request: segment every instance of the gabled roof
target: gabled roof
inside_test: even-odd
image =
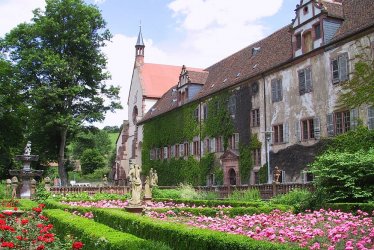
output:
[[[323,7],[330,17],[343,18],[344,16],[343,10],[342,3],[337,1],[331,0],[322,0],[321,3]]]
[[[159,64],[145,63],[139,68],[140,72],[140,80],[142,85],[143,91],[143,96],[150,98],[159,98],[172,86],[176,85],[178,82],[182,67],[180,66],[165,65]],[[202,72],[202,69],[194,68],[188,68],[188,70],[192,70],[198,72]]]
[[[228,87],[233,86],[245,80],[251,79],[260,78],[262,73],[276,69],[276,67],[294,60],[292,53],[292,45],[290,29],[290,25],[288,25],[269,36],[239,51],[228,57],[205,69],[209,73],[206,81],[202,89],[190,102],[198,99],[202,99]],[[343,11],[341,14],[340,4],[340,0],[321,1],[329,15],[337,17],[343,14],[343,22],[332,40],[326,46],[370,27],[374,27],[374,7],[373,0],[342,0]],[[178,107],[177,101],[173,102],[173,98],[178,98],[171,88],[163,96],[143,118],[139,123],[142,123],[159,115],[167,112]],[[254,48],[258,51],[253,55]]]
[[[189,80],[191,83],[198,84],[205,84],[206,81],[208,77],[209,72],[205,71],[200,71],[188,70],[188,74]]]

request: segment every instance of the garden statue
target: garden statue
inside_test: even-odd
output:
[[[147,176],[145,181],[144,194],[144,198],[145,200],[149,200],[152,199],[152,192],[150,186],[150,176]]]
[[[140,166],[137,164],[136,164],[131,167],[130,168],[129,174],[131,182],[131,199],[129,200],[129,204],[133,206],[137,206],[141,204],[141,203],[142,182],[140,176],[141,170]]]
[[[32,142],[28,141],[24,149],[24,155],[31,155],[31,143]]]
[[[157,186],[158,182],[158,176],[156,170],[150,169],[154,171],[150,172],[151,183],[151,187]]]
[[[274,178],[276,183],[279,183],[279,179],[281,174],[281,171],[278,167],[277,165],[274,170]]]
[[[18,183],[18,179],[15,175],[11,180],[12,186],[12,192],[11,197],[14,198],[12,199],[17,198],[17,191]]]

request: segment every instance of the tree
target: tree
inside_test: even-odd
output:
[[[106,59],[101,49],[111,37],[99,10],[95,6],[85,4],[83,0],[47,0],[45,10],[35,9],[32,22],[28,24],[24,23],[19,25],[6,35],[1,44],[1,50],[9,55],[9,59],[17,68],[28,96],[28,102],[31,108],[31,115],[29,119],[33,119],[34,131],[40,132],[53,131],[57,132],[59,137],[56,141],[54,133],[46,135],[46,139],[55,144],[54,150],[58,151],[58,171],[63,185],[67,185],[67,174],[64,166],[65,150],[68,138],[74,134],[77,130],[85,124],[103,120],[105,113],[120,107],[118,94],[120,89],[111,86],[107,86],[104,81],[109,79],[109,74],[105,71]],[[110,103],[105,102],[109,99]]]
[[[372,40],[368,37],[367,37],[369,45],[365,46],[364,44],[360,43],[355,43],[359,51],[358,55],[356,57],[357,61],[354,66],[355,69],[352,78],[342,84],[342,94],[339,96],[338,103],[341,106],[346,106],[350,108],[358,107],[364,104],[374,105],[374,58],[373,51],[371,48]]]
[[[86,149],[93,148],[97,149],[100,153],[100,154],[104,156],[109,154],[111,150],[111,142],[109,138],[107,131],[97,129],[93,131],[83,131],[79,133],[78,134],[74,140],[74,141],[72,145],[72,151],[74,158],[78,159],[80,158],[82,154]]]
[[[86,149],[82,154],[81,159],[81,163],[82,173],[84,174],[88,174],[92,173],[97,169],[104,168],[106,165],[105,159],[100,153],[97,149]]]

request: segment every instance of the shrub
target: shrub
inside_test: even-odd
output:
[[[245,201],[260,201],[261,199],[260,193],[258,189],[248,189],[243,191],[235,190],[228,196],[229,201],[230,200]]]
[[[329,151],[318,157],[314,163],[312,163],[312,172],[315,176],[315,183],[317,187],[317,194],[325,197],[328,201],[339,202],[343,202],[347,201],[352,202],[365,202],[373,200],[374,186],[372,181],[374,178],[374,148],[372,148],[368,151],[361,150],[353,153],[347,152],[337,152]]]
[[[106,164],[105,159],[100,153],[97,149],[87,149],[85,150],[84,150],[80,159],[81,161],[82,173],[85,174],[93,173],[95,169],[105,168]]]
[[[300,189],[295,189],[285,194],[281,194],[274,197],[269,201],[273,204],[280,204],[292,206],[295,208],[295,212],[300,212],[304,211],[309,208],[309,202],[311,198],[311,194],[309,191]]]

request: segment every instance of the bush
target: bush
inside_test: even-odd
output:
[[[337,152],[329,151],[318,157],[314,163],[312,163],[312,172],[315,176],[315,183],[317,187],[317,194],[325,197],[329,202],[362,202],[373,201],[374,185],[372,180],[374,179],[374,148],[372,148],[368,151],[361,150],[353,153],[347,152]]]
[[[260,193],[258,189],[248,189],[243,191],[235,190],[228,196],[229,201],[230,200],[243,201],[260,201],[261,199]]]
[[[372,202],[368,203],[329,203],[325,204],[325,209],[339,210],[343,212],[349,212],[356,213],[358,209],[359,210],[366,212],[370,214],[374,211],[374,203]]]
[[[44,210],[43,213],[47,216],[54,226],[54,227],[59,234],[64,235],[68,232],[79,238],[85,245],[85,249],[116,249],[120,250],[125,249],[152,249],[157,250],[164,249],[171,249],[163,245],[155,242],[146,241],[130,234],[124,233],[107,226],[101,224],[89,219],[80,217],[58,209],[53,209],[51,210]]]
[[[295,212],[300,212],[304,211],[309,208],[309,203],[312,195],[309,191],[300,189],[295,189],[286,194],[281,194],[274,197],[269,201],[273,204],[280,204],[292,206],[295,208]]]
[[[82,173],[85,174],[93,173],[96,169],[104,168],[106,165],[105,159],[100,153],[97,149],[87,149],[85,150],[84,150],[80,159],[81,161]]]

